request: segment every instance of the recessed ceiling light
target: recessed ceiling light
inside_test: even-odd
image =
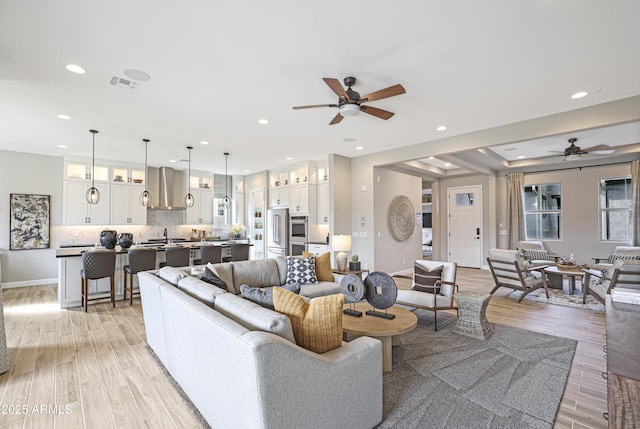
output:
[[[285,159],[291,161],[289,160],[293,160],[293,157],[286,157]]]
[[[524,155],[521,155],[517,156],[517,159],[523,159],[526,157]]]
[[[68,64],[67,66],[66,64],[66,69],[74,73],[80,74],[84,74],[85,72],[85,70],[81,67],[77,65],[73,64]]]
[[[203,145],[208,145],[211,144],[207,141],[200,141],[200,144]]]
[[[451,163],[445,163],[444,166],[446,167],[450,167],[451,165]]]
[[[578,92],[577,92],[572,95],[571,96],[572,99],[578,99],[586,96],[587,94],[588,96],[588,92],[584,91],[580,91]]]
[[[70,116],[63,114],[59,114],[56,116],[60,119],[69,120],[72,118]]]
[[[145,81],[149,81],[152,77],[147,73],[143,71],[134,69],[125,69],[124,72],[125,76],[129,77],[129,78],[134,80],[143,82]]]
[[[359,151],[365,149],[361,146],[357,146],[355,149]]]
[[[263,118],[264,119],[259,119],[257,122],[260,124],[265,125],[269,123],[269,121],[268,120]]]
[[[57,147],[60,148],[66,149],[68,147],[67,145],[59,144],[58,143]]]
[[[434,156],[432,156],[428,157],[429,160],[433,160],[434,158]]]
[[[247,173],[248,173],[252,170],[245,169],[244,172]]]
[[[439,126],[435,129],[438,131],[443,131],[447,129],[447,127],[443,125]]]
[[[170,163],[174,163],[177,161],[174,159],[170,159],[169,161]]]
[[[344,142],[355,142],[356,140],[357,139],[352,137],[348,137],[343,139]]]

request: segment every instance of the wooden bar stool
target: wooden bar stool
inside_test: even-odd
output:
[[[181,246],[174,246],[170,247],[165,247],[165,258],[166,262],[159,265],[163,266],[181,267],[189,265],[190,248]]]
[[[124,300],[126,301],[127,297],[127,291],[130,290],[130,296],[129,300],[131,306],[133,301],[134,289],[133,276],[137,274],[138,272],[152,270],[156,268],[156,258],[157,250],[154,248],[137,248],[128,250],[128,260],[129,264],[123,267]],[[128,288],[127,276],[129,279],[130,286]],[[139,289],[135,294],[139,296]]]
[[[110,297],[113,307],[115,307],[115,289],[114,285],[115,269],[116,254],[115,250],[99,249],[93,249],[82,253],[82,261],[83,267],[80,272],[81,278],[81,302],[85,312],[87,312],[88,306],[88,301],[107,299],[105,297],[89,298],[88,288],[89,280],[97,280],[103,278],[110,277]]]

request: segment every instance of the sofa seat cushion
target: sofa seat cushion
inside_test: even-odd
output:
[[[342,315],[344,300],[344,294],[336,294],[317,298],[307,303],[304,298],[280,287],[273,288],[274,305],[277,311],[287,315],[292,323],[296,344],[315,353],[324,353],[342,346],[343,333],[342,324]]]
[[[216,297],[215,302],[215,310],[226,316],[250,330],[258,330],[272,333],[290,341],[295,344],[295,339],[290,319],[285,315],[268,309],[234,294],[226,293]]]
[[[213,308],[216,295],[217,296],[226,293],[226,291],[212,284],[203,281],[195,277],[185,277],[178,281],[178,288],[182,290],[189,295]]]
[[[335,294],[341,293],[340,284],[332,282],[322,281],[314,284],[309,284],[301,285],[300,290],[300,295],[309,298],[313,298]]]
[[[438,294],[413,290],[398,290],[397,295],[396,302],[405,305],[412,305],[430,308],[444,308],[452,306],[452,301],[450,297]]]

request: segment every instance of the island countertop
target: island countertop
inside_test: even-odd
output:
[[[205,242],[199,241],[181,241],[178,243],[173,243],[173,246],[179,245],[193,249],[198,249],[203,245],[210,245],[224,247],[226,248],[231,246],[231,244],[237,243],[253,245],[247,240],[214,240]],[[56,250],[56,258],[77,257],[81,256],[82,252],[95,248],[93,245],[72,245],[74,246],[64,247],[62,246]],[[161,252],[165,251],[165,247],[171,247],[171,244],[167,245],[163,243],[152,242],[154,243],[144,243],[137,246],[148,248],[154,248]],[[118,245],[116,245],[115,250],[117,254],[126,254],[129,249],[123,249]]]

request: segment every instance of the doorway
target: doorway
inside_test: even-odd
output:
[[[482,186],[475,186],[448,188],[448,227],[449,235],[448,239],[449,261],[454,262],[463,267],[481,268],[482,264]]]

